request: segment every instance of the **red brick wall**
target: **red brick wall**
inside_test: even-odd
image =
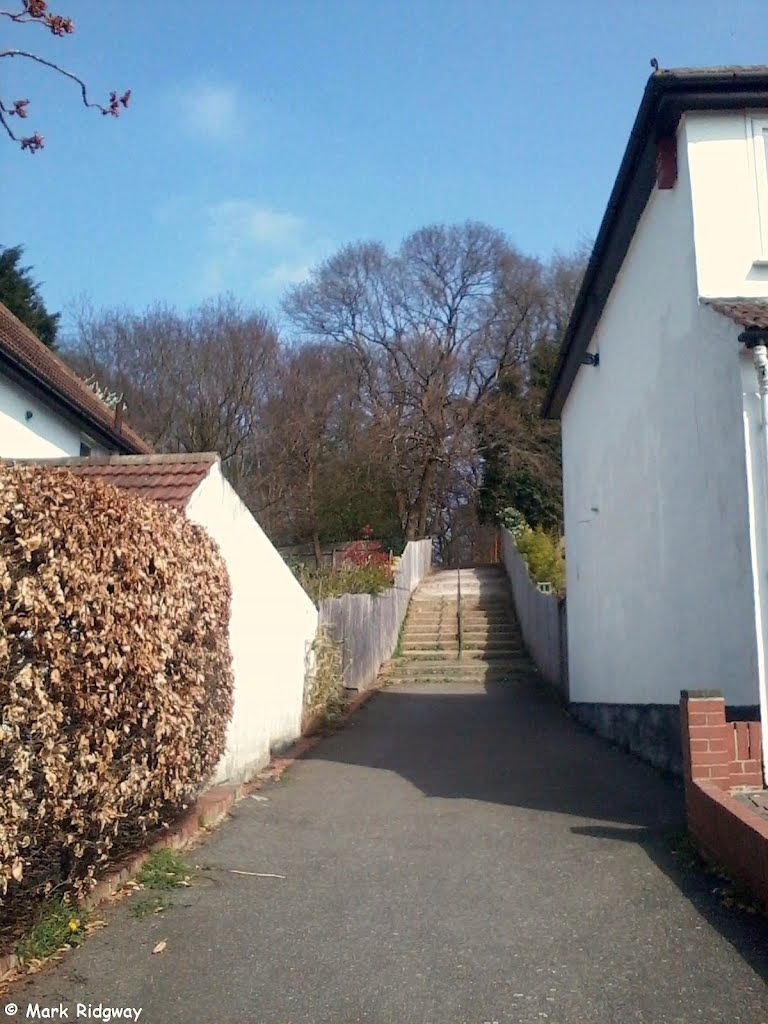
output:
[[[688,828],[693,838],[708,855],[746,885],[768,908],[768,820],[733,798],[732,793],[762,787],[761,740],[759,722],[726,722],[725,704],[721,695],[713,691],[683,691],[681,698],[681,722]]]
[[[712,691],[684,691],[681,700],[681,718],[684,772],[686,780],[690,778],[695,781],[710,780],[726,791],[762,787],[761,745],[760,726],[759,722],[726,722],[724,697]]]

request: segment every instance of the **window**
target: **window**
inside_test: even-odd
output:
[[[81,440],[80,445],[80,457],[89,457],[92,453],[92,449],[91,445]]]
[[[752,150],[756,179],[760,240],[760,252],[756,261],[763,264],[768,263],[768,118],[753,118],[751,122]]]

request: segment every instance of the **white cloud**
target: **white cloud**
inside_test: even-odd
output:
[[[277,288],[281,288],[304,281],[308,276],[314,264],[310,261],[304,260],[296,261],[283,261],[274,266],[264,277],[265,284]]]
[[[235,86],[198,82],[178,91],[173,100],[178,110],[180,124],[187,134],[213,142],[231,142],[242,132],[243,120],[241,111],[242,103],[238,90]]]
[[[331,250],[330,240],[314,235],[302,217],[247,199],[227,199],[205,207],[205,260],[202,276],[202,289],[209,294],[220,291],[232,290],[244,295],[254,295],[264,300],[273,298],[286,287],[306,279],[312,267]]]
[[[293,214],[274,210],[269,207],[259,205],[247,200],[230,200],[217,203],[207,208],[211,235],[215,241],[236,245],[263,244],[276,247],[289,246],[299,239],[304,229],[303,220]]]

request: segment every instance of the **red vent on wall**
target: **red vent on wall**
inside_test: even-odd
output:
[[[657,142],[656,171],[658,189],[673,189],[677,179],[677,142],[676,137],[661,137]]]

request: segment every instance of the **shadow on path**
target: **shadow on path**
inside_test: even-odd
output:
[[[386,689],[376,695],[351,726],[318,746],[309,758],[394,772],[432,799],[478,801],[536,812],[533,844],[525,847],[524,856],[556,857],[559,847],[577,843],[573,856],[589,863],[597,846],[617,843],[637,846],[763,979],[768,981],[768,919],[724,906],[715,891],[716,878],[684,866],[673,848],[684,835],[684,799],[681,782],[666,778],[639,760],[617,749],[578,725],[547,693],[529,678],[482,685],[416,685]]]

